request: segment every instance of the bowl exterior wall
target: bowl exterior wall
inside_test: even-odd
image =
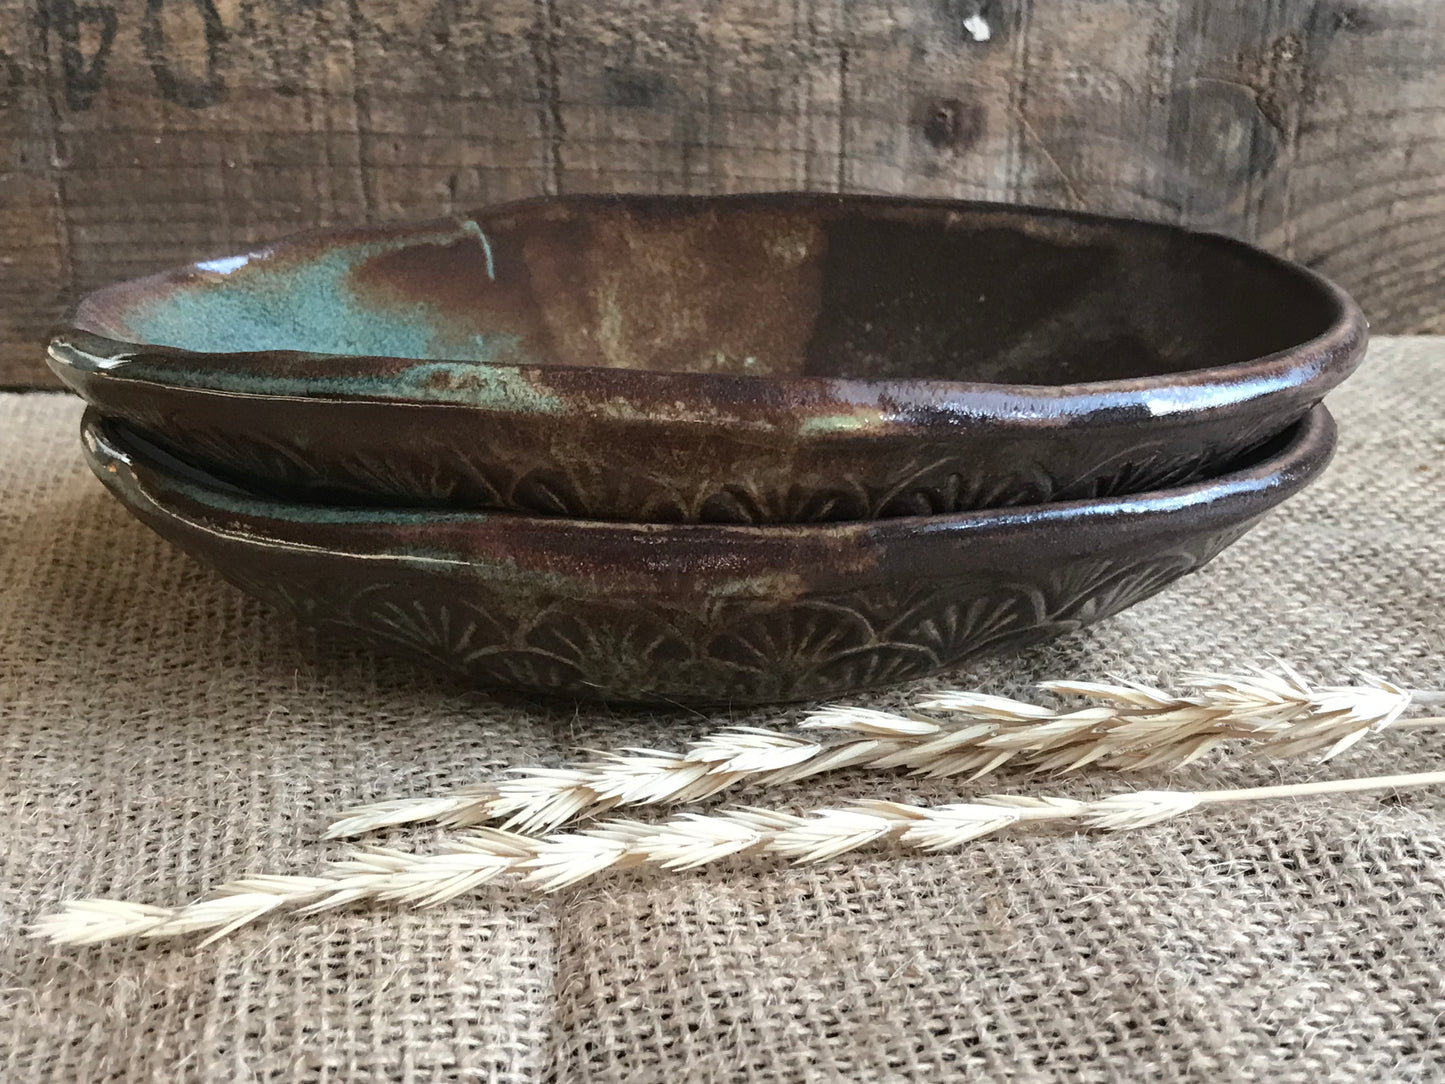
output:
[[[996,419],[914,421],[853,431],[839,421],[831,433],[803,422],[780,431],[725,422],[599,415],[580,400],[576,409],[550,414],[491,412],[451,405],[240,396],[60,370],[64,380],[106,415],[123,419],[171,454],[205,470],[282,499],[501,511],[632,522],[788,524],[942,514],[1139,493],[1193,482],[1217,474],[1299,420],[1316,404],[1320,391],[1307,385],[1230,409],[1082,424],[1065,417],[1028,424]]]
[[[933,674],[976,656],[1022,648],[1109,616],[1196,570],[1324,468],[1333,444],[1333,427],[1321,409],[1304,427],[1303,449],[1273,469],[1218,485],[1166,491],[1156,499],[1091,502],[999,514],[909,519],[823,527],[678,527],[585,523],[506,516],[386,513],[275,504],[234,488],[175,477],[93,414],[86,419],[85,442],[95,472],[137,517],[242,588],[325,631],[342,632],[431,660],[480,683],[540,694],[651,705],[749,704],[826,698]]]

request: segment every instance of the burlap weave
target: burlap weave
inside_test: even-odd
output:
[[[1020,833],[928,858],[875,850],[806,870],[746,860],[694,875],[616,875],[542,901],[499,889],[420,914],[385,908],[269,921],[202,950],[187,942],[54,951],[24,936],[24,924],[61,897],[106,894],[175,903],[242,871],[309,871],[340,848],[315,843],[329,810],[386,794],[429,791],[509,763],[563,759],[578,746],[672,745],[727,720],[504,704],[388,659],[317,639],[226,586],[129,519],[82,467],[76,443],[79,403],[55,394],[0,396],[0,1081],[671,1081],[1175,1079],[1299,1081],[1438,1080],[1445,1071],[1445,791],[1234,808],[1113,837]],[[1343,436],[1328,477],[1196,576],[1104,625],[1026,655],[953,675],[953,682],[1016,693],[1033,677],[1120,674],[1171,683],[1190,667],[1232,667],[1274,651],[1317,678],[1345,679],[1354,664],[1424,687],[1445,687],[1445,339],[1379,341],[1360,375],[1332,399]],[[1217,761],[1177,774],[1178,786],[1232,785],[1441,766],[1444,736],[1420,732],[1390,736],[1326,769]],[[856,776],[777,795],[804,806],[866,791],[932,802],[971,792],[969,786]],[[1097,774],[1056,789],[1079,794],[1135,784]],[[781,713],[756,712],[731,721],[773,722]],[[901,705],[918,687],[870,701]],[[1040,786],[1003,776],[991,788]]]

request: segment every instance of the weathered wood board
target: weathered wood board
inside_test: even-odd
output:
[[[1445,332],[1445,2],[1436,0],[569,0],[0,0],[0,385],[45,381],[36,344],[77,294],[100,284],[311,226],[426,215],[539,192],[601,190],[691,192],[800,188],[954,195],[1096,208],[1186,222],[1249,237],[1324,270],[1356,293],[1379,332]]]

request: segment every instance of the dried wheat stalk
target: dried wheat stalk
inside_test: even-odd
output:
[[[34,932],[54,943],[81,945],[128,937],[159,938],[210,930],[209,942],[277,910],[321,911],[363,900],[399,901],[424,906],[446,901],[505,875],[519,876],[530,887],[548,893],[608,870],[654,863],[666,869],[688,869],[741,853],[773,853],[804,863],[821,861],[884,839],[925,852],[954,847],[1024,822],[1064,822],[1110,831],[1145,827],[1203,806],[1334,793],[1387,790],[1445,784],[1445,771],[1231,790],[1199,791],[1139,791],[1088,801],[1054,797],[988,796],[972,802],[929,807],[886,801],[857,801],[839,808],[823,808],[801,815],[749,807],[710,814],[684,813],[656,825],[616,818],[579,831],[534,837],[492,827],[468,830],[439,853],[415,854],[382,848],[358,850],[317,877],[266,875],[237,880],[192,903],[172,908],[107,900],[73,900],[39,921]]]
[[[517,831],[546,831],[578,818],[622,807],[697,801],[739,784],[774,786],[845,768],[903,769],[931,779],[966,774],[979,778],[1009,763],[1039,771],[1070,772],[1091,764],[1116,769],[1177,767],[1199,758],[1225,741],[1244,740],[1270,756],[1297,757],[1319,752],[1328,760],[1367,735],[1393,725],[1413,701],[1430,698],[1365,673],[1357,686],[1316,686],[1282,662],[1274,672],[1256,668],[1246,676],[1194,675],[1194,692],[1177,697],[1139,682],[1044,682],[1039,687],[1054,694],[1093,702],[1083,709],[1062,711],[1011,699],[969,692],[948,692],[920,702],[909,715],[847,707],[826,708],[808,715],[801,727],[853,733],[854,739],[830,742],[758,728],[729,728],[694,742],[681,753],[639,749],[599,754],[597,761],[574,768],[527,767],[504,779],[471,785],[435,798],[389,800],[350,810],[329,828],[328,838],[352,836],[390,826],[431,820],[459,828],[497,821]],[[946,713],[942,720],[923,712]]]

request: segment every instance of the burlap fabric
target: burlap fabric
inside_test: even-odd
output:
[[[1445,985],[1445,791],[1235,808],[1123,835],[1017,834],[926,858],[876,850],[808,869],[744,860],[702,874],[612,876],[544,900],[498,889],[421,914],[383,908],[265,922],[204,950],[185,942],[54,951],[24,936],[26,922],[64,896],[107,894],[175,903],[242,871],[309,871],[340,848],[315,843],[328,813],[356,801],[470,780],[504,764],[563,760],[580,746],[671,745],[724,722],[771,722],[797,713],[647,716],[502,703],[386,658],[317,639],[242,596],[131,521],[87,474],[77,451],[78,402],[53,394],[0,397],[0,1079],[6,1081],[670,1081],[1171,1079],[1300,1081],[1440,1079]],[[1273,651],[1317,678],[1345,679],[1354,664],[1427,688],[1445,685],[1441,614],[1445,598],[1445,339],[1379,341],[1361,374],[1332,399],[1344,435],[1328,477],[1200,573],[1122,616],[1023,657],[981,665],[943,681],[1015,693],[1036,677],[1120,674],[1171,683],[1190,667],[1234,667]],[[1326,769],[1217,761],[1177,774],[1178,786],[1235,785],[1441,766],[1439,734],[1391,735]],[[776,795],[801,807],[867,791],[933,802],[972,792],[968,786],[857,776]],[[1136,785],[1128,778],[1091,776],[1056,788],[1076,794]],[[868,701],[902,705],[920,686]],[[1041,786],[1003,776],[991,788]]]

